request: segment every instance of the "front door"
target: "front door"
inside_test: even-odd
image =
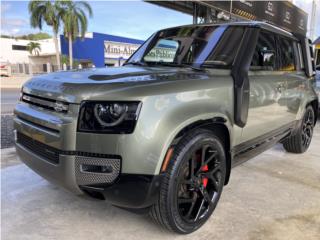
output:
[[[285,96],[286,92],[286,76],[279,70],[278,53],[276,46],[276,40],[273,33],[265,31],[261,31],[259,35],[258,41],[252,61],[249,73],[250,89],[250,102],[247,123],[242,132],[241,142],[249,141],[269,133],[274,130],[281,128],[284,124],[284,114],[286,111],[286,100]]]

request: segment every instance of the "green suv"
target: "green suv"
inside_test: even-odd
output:
[[[236,166],[280,142],[288,152],[303,153],[309,148],[317,116],[318,100],[314,88],[314,65],[312,61],[310,42],[304,36],[297,36],[268,24],[259,22],[237,22],[224,24],[194,25],[170,28],[156,32],[138,49],[122,67],[61,72],[38,76],[25,83],[22,89],[21,100],[16,106],[14,122],[17,152],[22,161],[41,176],[77,194],[84,194],[107,201],[117,206],[132,210],[148,210],[153,218],[166,228],[179,233],[189,233],[195,231],[205,223],[216,207],[224,186],[228,183],[232,167]]]

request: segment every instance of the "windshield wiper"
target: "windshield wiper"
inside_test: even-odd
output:
[[[196,71],[204,71],[204,69],[199,67],[195,67],[191,65],[187,64],[179,63],[181,64],[177,63],[163,62],[156,62],[155,65],[159,64],[160,65],[164,66],[177,67],[187,67],[192,69]]]

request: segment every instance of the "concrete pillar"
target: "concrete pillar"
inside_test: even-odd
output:
[[[50,73],[51,71],[51,65],[48,61],[47,66],[47,72]]]
[[[22,63],[22,73],[25,74],[26,74],[26,68],[25,63]]]
[[[12,69],[11,65],[8,64],[7,66],[8,70],[8,76],[12,76]]]
[[[33,66],[30,62],[29,64],[29,73],[32,77],[33,73]]]

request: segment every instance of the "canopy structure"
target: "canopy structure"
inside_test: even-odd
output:
[[[188,14],[193,15],[193,23],[207,23],[221,21],[254,20],[259,21],[264,21],[291,32],[298,34],[306,35],[307,28],[308,14],[288,1],[249,1],[242,0],[238,1],[145,1],[157,5]]]

